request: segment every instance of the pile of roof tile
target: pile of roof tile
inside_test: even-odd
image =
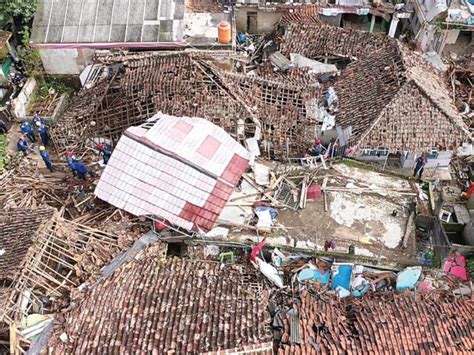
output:
[[[0,281],[8,280],[12,281],[20,270],[27,255],[29,249],[33,243],[33,239],[34,235],[41,225],[47,221],[52,217],[54,210],[51,208],[44,208],[30,209],[18,209],[7,212],[0,212]]]
[[[280,39],[280,50],[284,55],[288,56],[292,53],[297,53],[310,58],[315,58],[321,56],[331,55],[336,56],[361,58],[372,52],[384,47],[389,43],[394,43],[395,41],[386,35],[380,34],[368,34],[367,32],[350,29],[344,29],[336,27],[320,25],[312,23],[288,23],[284,36]],[[311,37],[311,41],[307,40]]]
[[[430,353],[435,349],[441,353],[448,353],[452,352],[467,353],[472,350],[472,300],[460,299],[437,293],[414,297],[410,294],[378,293],[368,294],[360,299],[326,300],[317,299],[305,290],[301,295],[301,303],[295,303],[294,307],[297,311],[297,324],[290,322],[290,316],[283,317],[284,332],[278,354],[313,353],[350,353],[360,354],[369,352],[380,353],[392,352],[397,353]],[[298,342],[291,342],[292,327],[299,326],[299,336]]]
[[[242,265],[223,265],[215,262],[174,258],[163,262],[158,255],[155,247],[151,247],[138,255],[134,261],[121,267],[109,278],[92,288],[75,307],[57,317],[54,333],[49,342],[49,350],[55,353],[95,353],[99,354],[143,351],[155,354],[178,353],[201,353],[236,348],[242,350],[244,346],[259,345],[270,342],[272,338],[266,327],[269,322],[265,297],[253,291],[250,282],[259,282],[254,271],[246,270]],[[63,342],[60,337],[68,340]]]

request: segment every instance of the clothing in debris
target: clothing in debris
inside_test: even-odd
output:
[[[29,146],[27,141],[22,137],[20,137],[17,142],[17,149],[19,152],[23,152],[26,156],[28,150],[28,146]]]
[[[7,134],[8,130],[6,126],[4,121],[0,119],[0,134]]]
[[[53,172],[53,168],[51,160],[47,152],[46,151],[44,146],[42,146],[38,149],[40,150],[40,155],[42,158],[46,166],[50,172]]]
[[[92,171],[81,162],[79,161],[74,161],[73,164],[73,169],[76,173],[77,177],[78,177],[81,179],[85,180],[86,176],[87,175],[91,175],[89,176],[94,177],[95,175]]]
[[[49,137],[46,125],[44,124],[40,124],[38,127],[38,132],[41,138],[42,142],[44,146],[48,146],[49,141]]]
[[[99,149],[99,155],[103,157],[103,163],[106,165],[108,162],[111,156],[112,152],[112,148],[110,145],[106,144],[98,144],[97,148]]]
[[[26,135],[31,142],[36,142],[35,134],[34,133],[33,128],[29,122],[23,122],[21,125],[21,130],[24,135]]]
[[[425,155],[423,153],[416,161],[416,163],[413,176],[416,177],[417,173],[418,174],[420,180],[422,177],[422,176],[424,169],[425,164],[426,166],[427,160],[427,159]]]

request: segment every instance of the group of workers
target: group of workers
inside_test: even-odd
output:
[[[33,125],[26,121],[20,125],[22,134],[17,142],[17,150],[24,153],[26,155],[30,152],[34,151],[31,146],[34,143],[36,143],[36,135],[33,127],[36,127],[37,132],[41,139],[41,144],[39,147],[39,153],[44,163],[50,172],[55,171],[50,157],[46,150],[49,143],[49,137],[47,127],[43,118],[39,115],[35,115],[32,121]],[[97,175],[75,156],[71,150],[66,153],[66,161],[74,176],[80,179],[85,180],[87,176],[95,177]],[[97,147],[99,154],[102,158],[105,165],[107,164],[112,153],[112,149],[110,145],[104,143],[100,143],[95,147]],[[4,126],[4,122],[0,120],[0,132],[7,132],[6,126]]]
[[[17,142],[17,150],[24,153],[25,155],[30,151],[32,151],[30,144],[36,143],[36,134],[35,129],[40,137],[42,144],[43,148],[48,146],[49,142],[49,137],[47,127],[44,119],[38,114],[34,116],[32,121],[33,125],[26,121],[22,123],[20,127],[22,134]],[[42,150],[45,151],[45,149]]]

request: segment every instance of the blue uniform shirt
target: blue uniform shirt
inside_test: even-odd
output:
[[[73,163],[74,168],[73,169],[75,170],[79,173],[85,174],[89,172],[89,170],[83,163],[78,161]]]
[[[72,157],[67,157],[66,160],[68,165],[71,169],[75,169],[74,167],[74,163]]]
[[[47,128],[43,123],[38,129],[39,134],[42,135],[47,133]]]
[[[41,124],[45,124],[45,123],[44,119],[40,116],[39,115],[35,115],[32,121],[33,121],[33,124],[36,125],[36,122],[40,122]]]
[[[17,146],[18,151],[24,152],[26,151],[28,147],[28,143],[24,140],[18,140],[17,145]]]
[[[41,150],[40,155],[43,159],[46,164],[51,163],[50,157],[49,156],[46,151],[42,151]]]
[[[31,125],[27,122],[23,122],[25,123],[22,123],[21,127],[21,131],[25,134],[33,133],[32,132],[33,130]]]

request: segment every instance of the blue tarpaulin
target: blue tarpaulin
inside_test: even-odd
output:
[[[339,286],[340,286],[347,290],[350,290],[350,286],[353,266],[353,264],[340,264],[336,265],[336,264],[332,266],[336,268],[336,270],[333,269],[332,276],[332,290],[334,290]]]
[[[323,274],[320,270],[314,269],[303,269],[298,275],[298,280],[301,281],[305,281],[310,279],[321,282],[323,284],[327,284],[329,280],[330,274],[331,273],[327,272]]]
[[[419,279],[421,275],[422,269],[419,265],[414,267],[408,267],[399,273],[397,277],[396,286],[397,291],[402,291],[406,289],[414,289],[416,284]]]

